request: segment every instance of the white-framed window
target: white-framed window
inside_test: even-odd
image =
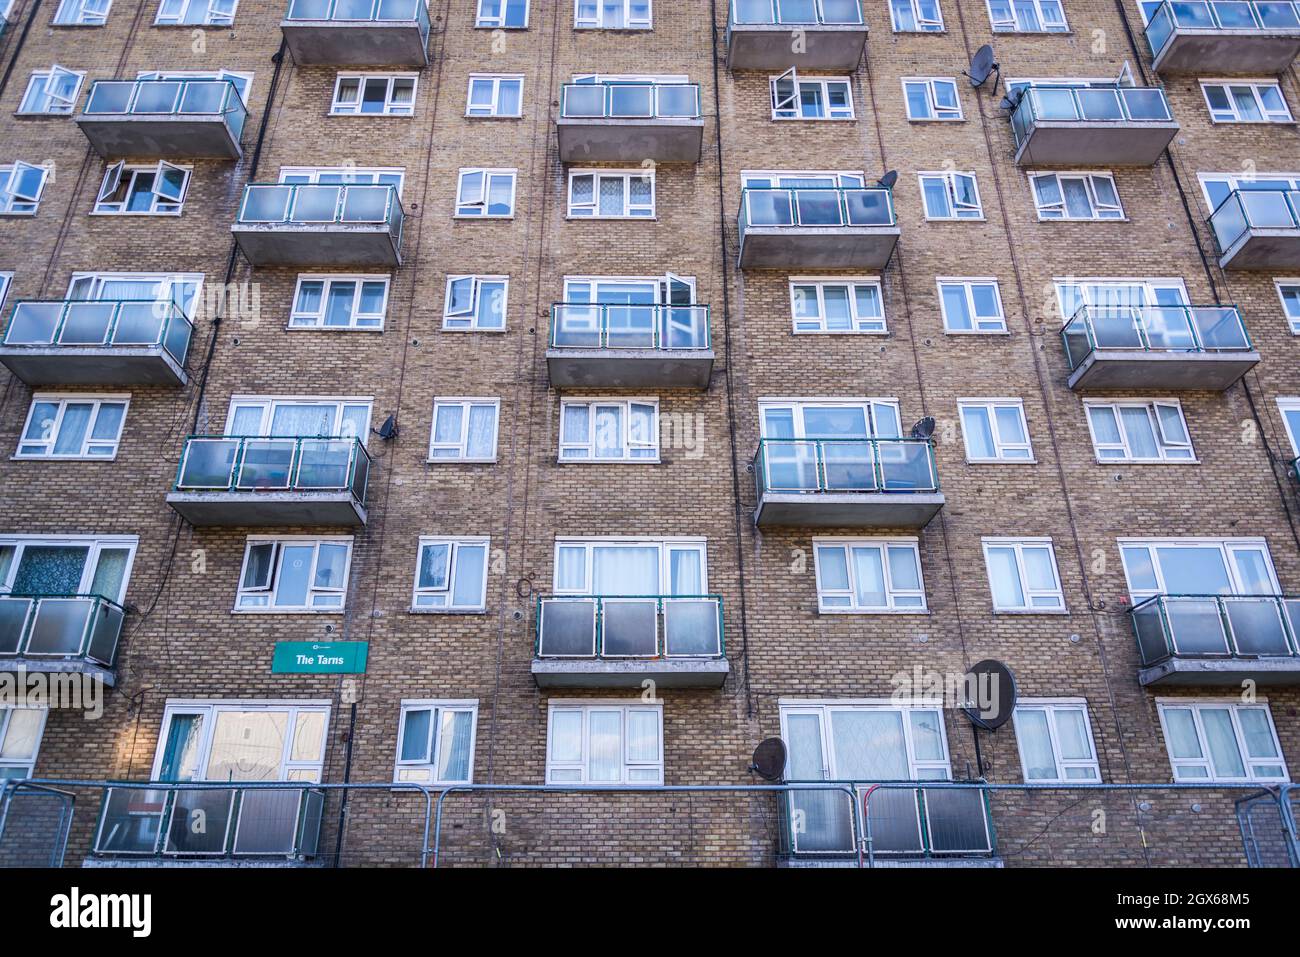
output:
[[[1279,397],[1277,401],[1291,446],[1293,456],[1300,456],[1300,397]]]
[[[819,611],[823,613],[923,613],[926,609],[917,538],[888,539],[876,538],[857,539],[813,538]]]
[[[191,173],[191,169],[160,161],[155,165],[139,166],[118,162],[107,167],[93,210],[94,214],[137,215],[180,215]]]
[[[1128,400],[1117,402],[1086,401],[1084,405],[1090,433],[1097,460],[1109,462],[1195,462],[1196,458],[1179,400]]]
[[[568,216],[574,218],[628,219],[651,218],[655,217],[655,178],[653,170],[578,170],[570,170],[568,185]]]
[[[400,195],[404,179],[404,170],[400,168],[324,167],[280,167],[279,182],[283,184],[355,185],[390,185],[395,187]]]
[[[1063,321],[1068,322],[1085,305],[1107,311],[1188,305],[1188,297],[1183,279],[1141,278],[1137,279],[1081,278],[1072,277],[1055,280],[1057,294],[1061,307]]]
[[[68,395],[36,394],[33,398],[15,458],[113,460],[116,456],[129,402],[129,395]]]
[[[530,0],[478,0],[477,12],[475,24],[476,28],[527,29],[529,21]]]
[[[1029,176],[1039,220],[1121,220],[1125,216],[1112,175],[1107,173],[1037,173]]]
[[[472,783],[478,700],[417,700],[403,699],[400,706],[399,731],[393,783],[414,783],[431,786]]]
[[[945,332],[956,334],[992,334],[1005,333],[1007,329],[998,280],[989,278],[941,278],[937,280],[940,305]]]
[[[167,700],[151,776],[152,781],[201,782],[253,781],[317,783],[321,782],[330,712],[329,702],[310,700],[276,701],[231,698],[218,700]]]
[[[985,537],[982,543],[995,612],[1048,613],[1065,611],[1065,604],[1051,538],[1015,539]]]
[[[1063,33],[1069,31],[1061,0],[986,0],[993,32],[1016,32],[1035,33],[1048,32]]]
[[[1086,703],[1083,699],[1019,699],[1013,712],[1013,721],[1023,778],[1026,783],[1101,783],[1101,776]]]
[[[789,280],[792,307],[793,329],[794,333],[871,333],[882,334],[888,332],[884,313],[881,281],[877,278],[828,279],[795,277]]]
[[[1220,783],[1290,781],[1268,703],[1245,704],[1227,700],[1200,700],[1167,699],[1156,702],[1175,783],[1209,782]]]
[[[939,0],[890,0],[890,8],[893,32],[943,32],[944,26]]]
[[[489,537],[454,537],[420,536],[411,611],[480,613],[486,610],[486,579],[490,549]]]
[[[111,0],[61,0],[52,22],[56,25],[73,26],[103,26],[111,9]],[[0,15],[5,11],[0,10]]]
[[[418,75],[413,73],[403,74],[341,74],[337,76],[330,111],[331,115],[374,115],[413,116]]]
[[[11,535],[0,537],[0,594],[31,595],[96,595],[121,604],[124,600],[138,542],[137,536],[63,536]]]
[[[490,463],[496,461],[500,400],[496,398],[437,397],[434,401],[429,462],[450,462]]]
[[[794,399],[760,398],[759,404],[761,436],[765,439],[855,439],[900,437],[902,433],[898,401],[892,398]]]
[[[150,301],[175,304],[186,316],[193,317],[201,305],[201,293],[203,274],[186,273],[172,274],[146,273],[106,273],[74,273],[70,279],[65,298],[69,300],[112,301]]]
[[[658,463],[659,455],[658,398],[622,399],[561,399],[560,416],[559,461],[604,463],[617,462]]]
[[[1132,605],[1157,595],[1276,595],[1281,593],[1267,544],[1263,539],[1119,539],[1119,545]]]
[[[325,275],[303,274],[298,276],[288,327],[292,329],[323,329],[382,330],[385,319],[389,287],[389,275]]]
[[[443,330],[503,331],[505,327],[509,279],[505,276],[448,275],[444,305]]]
[[[137,80],[219,80],[229,82],[234,88],[241,101],[246,104],[250,101],[248,96],[254,76],[253,72],[235,72],[223,69],[218,70],[180,71],[137,71]]]
[[[846,77],[801,77],[794,67],[785,73],[770,79],[772,107],[772,119],[777,120],[854,120],[854,108],[850,80]]]
[[[13,273],[5,271],[0,271],[0,309],[3,309],[7,296],[9,290],[12,283]]]
[[[44,166],[33,165],[19,161],[6,165],[0,165],[0,215],[35,215],[42,193],[48,177],[49,169]]]
[[[920,172],[919,177],[927,220],[957,220],[961,219],[978,220],[984,217],[974,172]]]
[[[184,26],[210,25],[223,26],[232,25],[239,0],[161,0],[154,25],[173,25]]]
[[[48,708],[6,706],[0,706],[0,780],[28,778],[32,776],[48,714]]]
[[[1025,463],[1034,461],[1034,455],[1028,432],[1022,400],[1014,398],[994,399],[968,398],[957,401],[968,463],[1010,462]]]
[[[574,30],[589,29],[623,30],[652,29],[652,0],[575,0]]]
[[[546,780],[548,784],[614,785],[661,785],[664,777],[662,704],[628,704],[623,702],[551,701],[548,710]]]
[[[1216,123],[1292,123],[1293,118],[1277,80],[1245,81],[1235,80],[1212,81],[1202,80],[1200,84],[1212,121]]]
[[[73,111],[76,99],[85,75],[84,71],[72,71],[55,64],[48,70],[35,71],[30,75],[28,85],[17,112],[22,115],[70,115]]]
[[[524,76],[518,75],[471,74],[468,83],[466,117],[519,118],[522,114],[522,89]]]
[[[290,536],[278,537],[250,536],[247,541],[234,611],[272,613],[323,612],[337,613],[343,611],[349,574],[353,540],[352,536],[316,538],[308,536]]]
[[[1293,172],[1275,173],[1256,172],[1252,174],[1201,173],[1198,177],[1208,209],[1213,214],[1233,191],[1241,190],[1280,191],[1291,191],[1300,190],[1300,173]]]
[[[345,398],[318,397],[258,396],[236,395],[231,399],[226,422],[226,435],[248,437],[328,437],[357,438],[364,444],[368,436],[372,399],[367,397]]]
[[[707,542],[702,538],[556,538],[553,586],[555,594],[581,596],[602,595],[625,596],[702,596],[707,594]]]
[[[509,218],[514,217],[517,169],[506,169],[462,168],[459,173],[455,216],[463,218]]]
[[[920,77],[904,77],[902,81],[907,114],[909,121],[961,121],[963,117],[956,81],[950,78]]]
[[[1300,278],[1281,278],[1273,280],[1292,334],[1300,335]]]

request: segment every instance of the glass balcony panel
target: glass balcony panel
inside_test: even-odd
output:
[[[1083,316],[1076,316],[1066,327],[1063,332],[1063,339],[1070,367],[1072,370],[1078,367],[1093,350],[1092,340],[1089,333],[1088,323]]]
[[[335,0],[331,19],[342,20],[368,21],[374,18],[374,0]]]
[[[733,21],[742,24],[761,24],[772,23],[776,21],[774,0],[733,0]]]
[[[168,799],[168,792],[164,790],[110,788],[106,791],[95,848],[96,853],[110,855],[151,855],[157,851],[164,810]]]
[[[1298,224],[1286,192],[1278,190],[1244,190],[1238,194],[1245,208],[1247,222],[1253,229],[1276,228],[1282,229],[1295,228]]]
[[[1220,0],[1213,4],[1213,9],[1221,27],[1225,29],[1256,29],[1258,25],[1252,9],[1253,4],[1239,0]]]
[[[186,444],[181,472],[178,481],[178,487],[182,489],[226,489],[232,485],[234,466],[239,452],[241,440],[234,438],[198,438],[189,440]]]
[[[842,191],[847,217],[848,224],[853,226],[892,225],[893,220],[888,191],[881,189],[849,189]]]
[[[791,190],[771,189],[748,189],[744,192],[747,216],[746,224],[752,226],[787,226],[794,224],[793,195]]]
[[[919,853],[923,851],[918,805],[918,794],[917,790],[889,788],[873,791],[867,802],[867,814],[873,851],[879,854]]]
[[[1196,307],[1190,310],[1190,318],[1194,326],[1201,345],[1208,350],[1245,350],[1251,347],[1239,313],[1234,307]]]
[[[797,212],[797,220],[799,225],[807,227],[842,225],[844,221],[841,204],[840,191],[833,189],[810,189],[793,191]]]
[[[841,25],[862,23],[862,13],[859,0],[821,0],[821,18],[824,23]]]
[[[0,655],[13,655],[18,653],[34,603],[33,599],[20,597],[0,596]]]
[[[983,793],[977,790],[951,789],[923,789],[922,794],[925,806],[925,817],[929,850],[935,854],[974,853],[992,851]]]
[[[420,19],[420,8],[425,0],[379,0],[375,16],[378,21],[393,22],[410,22]]]
[[[1288,2],[1260,2],[1255,4],[1256,11],[1263,26],[1274,29],[1300,29],[1300,19],[1295,4]]]
[[[1164,603],[1162,599],[1148,602],[1133,610],[1132,617],[1141,658],[1144,665],[1154,664],[1168,657],[1171,652],[1167,642],[1163,612]]]
[[[113,332],[112,341],[114,345],[152,345],[160,342],[162,335],[162,326],[164,319],[174,308],[168,304],[151,302],[122,302],[119,307],[116,325]]]
[[[92,85],[85,109],[86,114],[126,114],[136,84],[128,81],[97,81]]]
[[[240,799],[233,849],[234,854],[290,855],[296,852],[298,817],[304,791],[293,789],[251,789],[243,792]]]
[[[330,5],[330,0],[291,0],[287,16],[288,20],[328,20]]]
[[[294,191],[291,221],[303,223],[324,222],[333,222],[337,220],[340,187],[334,186],[305,185],[296,187]]]
[[[291,439],[246,439],[235,485],[239,490],[264,489],[289,489],[297,440]]]
[[[719,626],[719,607],[716,599],[680,599],[664,598],[663,603],[665,642],[665,653],[668,657],[687,656],[716,656],[722,653]]]
[[[795,790],[790,794],[792,845],[796,853],[824,853],[849,852],[854,849],[853,810],[849,795],[837,790],[821,789],[817,790]]]
[[[647,118],[653,116],[654,87],[650,85],[634,85],[614,84],[609,87],[610,117]]]
[[[1233,641],[1239,655],[1285,656],[1291,653],[1279,601],[1271,597],[1224,598],[1224,606],[1232,631]]]
[[[62,315],[63,303],[18,303],[15,307],[4,341],[10,345],[39,344],[48,344],[52,343]]]
[[[864,441],[839,441],[822,443],[820,449],[823,461],[824,486],[827,491],[874,491],[877,487],[875,467],[876,454],[872,442]]]
[[[1172,34],[1175,26],[1174,14],[1170,5],[1166,3],[1160,6],[1152,16],[1147,26],[1146,34],[1154,56],[1158,54],[1163,48]]]
[[[1086,312],[1091,324],[1094,341],[1098,349],[1142,349],[1144,345],[1140,324],[1136,310],[1125,308],[1112,309],[1096,308],[1089,308]]]
[[[555,311],[555,328],[553,336],[553,344],[557,347],[596,349],[602,345],[601,322],[602,308],[594,305],[558,305]]]
[[[1172,119],[1167,99],[1161,90],[1152,88],[1127,88],[1120,91],[1128,115],[1132,120],[1165,121]]]
[[[319,489],[344,489],[349,487],[350,464],[355,441],[351,439],[301,439],[300,444],[298,473],[293,487],[306,490]]]
[[[1154,350],[1193,350],[1198,348],[1198,343],[1193,331],[1189,312],[1186,308],[1153,306],[1142,310],[1140,315],[1149,347]]]
[[[765,471],[765,489],[776,492],[789,491],[818,491],[821,487],[817,456],[817,443],[795,440],[765,440],[764,445]]]
[[[677,118],[694,118],[699,116],[699,87],[692,84],[675,84],[673,85],[663,85],[656,87],[657,103],[657,114],[662,117]]]
[[[818,5],[817,0],[775,0],[777,11],[777,19],[780,24],[814,24],[818,22]]]
[[[1245,211],[1239,192],[1232,192],[1211,215],[1210,222],[1220,251],[1229,249],[1248,228]]]
[[[174,312],[167,321],[163,333],[163,346],[167,351],[178,363],[183,364],[187,355],[193,328],[188,319]]]
[[[137,91],[131,112],[135,114],[169,114],[174,111],[183,86],[179,81],[145,81],[137,84]]]
[[[1075,120],[1080,118],[1080,109],[1073,90],[1052,88],[1031,89],[1030,94],[1033,100],[1034,111],[1039,120]]]
[[[564,116],[572,118],[598,118],[605,116],[605,95],[606,87],[602,84],[572,84],[564,86]]]
[[[1230,653],[1227,636],[1216,599],[1172,598],[1166,600],[1165,608],[1167,621],[1171,636],[1171,644],[1176,654],[1199,655],[1225,655]]]
[[[606,344],[608,348],[653,348],[655,344],[656,315],[659,310],[654,306],[633,306],[611,305],[605,307],[607,325]]]
[[[203,81],[187,83],[181,97],[179,108],[180,114],[218,114],[224,111],[227,95],[235,95],[233,85],[226,81]]]
[[[113,302],[79,302],[68,302],[58,342],[63,345],[94,345],[103,344],[107,341],[111,322],[118,304]]]
[[[657,601],[602,599],[601,604],[602,613],[601,630],[601,653],[605,656],[623,657],[627,656],[652,657],[658,654],[658,641],[657,626],[658,618]]]
[[[355,457],[352,476],[351,489],[353,496],[357,502],[364,504],[368,487],[368,481],[370,461],[362,446],[356,442]]]
[[[662,326],[660,336],[661,346],[670,349],[707,349],[709,345],[708,308],[701,306],[667,307],[661,310]]]
[[[933,490],[938,486],[933,471],[932,451],[927,442],[903,442],[886,440],[877,442],[877,450],[881,480],[881,486],[884,491],[918,491]]]
[[[95,614],[95,618],[86,657],[95,662],[110,667],[114,664],[118,642],[121,632],[124,614],[121,608],[107,602],[99,602]]]
[[[303,804],[302,817],[299,828],[299,853],[306,857],[316,857],[324,808],[324,792],[314,790],[305,792]]]
[[[205,855],[224,854],[227,845],[226,841],[236,793],[233,789],[175,790],[165,840],[165,853],[179,855]]]
[[[287,220],[290,203],[294,196],[294,188],[287,185],[251,185],[246,189],[244,201],[239,219],[243,222],[283,222]]]
[[[384,223],[387,219],[388,203],[393,191],[389,186],[350,186],[345,189],[342,213],[342,223]]]
[[[1125,119],[1124,109],[1121,103],[1119,90],[1102,88],[1080,88],[1076,93],[1081,118],[1090,121],[1117,121]]]
[[[568,657],[579,656],[592,657],[595,653],[596,600],[588,598],[542,600],[540,608],[541,623],[539,654],[544,657]]]
[[[37,600],[25,652],[34,656],[73,656],[81,654],[91,616],[97,603],[91,598],[42,598]]]
[[[1208,3],[1197,0],[1190,2],[1184,1],[1171,3],[1177,25],[1182,28],[1194,28],[1213,29],[1216,25]]]

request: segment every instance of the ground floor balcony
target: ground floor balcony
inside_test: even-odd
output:
[[[115,683],[115,663],[125,612],[121,605],[96,595],[20,595],[0,594],[0,671],[17,671],[86,674],[111,686]]]

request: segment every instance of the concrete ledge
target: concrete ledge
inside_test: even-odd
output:
[[[0,363],[7,367],[17,378],[29,385],[146,385],[183,386],[189,381],[184,370],[167,351],[159,346],[104,347],[88,346],[0,346]]]
[[[741,230],[740,268],[793,268],[806,269],[829,268],[855,268],[884,270],[902,233],[898,226],[751,226]]]
[[[622,162],[639,163],[647,158],[662,163],[698,163],[701,155],[704,124],[703,118],[561,118],[556,119],[560,158],[563,163],[586,162]]]
[[[755,523],[761,526],[833,527],[858,528],[923,528],[944,505],[945,499],[942,492],[895,493],[871,492],[766,493],[761,496],[754,514]]]
[[[651,680],[660,688],[716,688],[722,686],[729,671],[729,662],[724,658],[636,659],[535,658],[532,662],[531,671],[539,687],[576,688],[640,688],[645,680]]]
[[[727,31],[727,51],[726,64],[728,70],[775,70],[781,72],[794,66],[802,70],[838,70],[849,72],[855,70],[862,55],[868,32],[867,24],[845,25],[790,24],[743,24],[729,23]],[[802,34],[806,44],[804,53],[792,53],[792,35],[797,31]]]
[[[1263,658],[1171,658],[1156,665],[1139,670],[1138,679],[1141,686],[1225,686],[1240,687],[1243,682],[1249,680],[1260,686],[1300,686],[1300,657]]]
[[[82,674],[99,681],[109,688],[115,686],[116,681],[115,670],[83,659],[68,659],[15,656],[2,656],[0,660],[0,672],[24,670],[29,673],[68,674]]]
[[[1176,28],[1154,61],[1153,68],[1159,74],[1187,74],[1199,76],[1240,75],[1273,75],[1285,72],[1300,53],[1300,30],[1271,29],[1202,29]]]
[[[302,65],[382,66],[422,67],[428,63],[427,41],[417,21],[392,22],[283,20],[281,24],[282,34],[295,62]]]
[[[177,857],[100,857],[90,856],[81,863],[83,868],[115,869],[194,868],[290,868],[295,869],[326,866],[322,860],[257,859],[259,858],[210,859]]]
[[[1048,166],[1089,167],[1137,166],[1148,167],[1156,163],[1180,128],[1176,121],[1158,122],[1130,122],[1037,120],[1016,152],[1015,163],[1022,167]]]
[[[244,256],[254,265],[373,265],[396,266],[401,264],[400,241],[394,240],[387,223],[363,224],[324,223],[320,224],[237,223],[230,228]]]
[[[548,373],[552,386],[559,388],[606,387],[623,388],[650,388],[671,387],[708,389],[716,354],[711,350],[602,349],[594,350],[550,348],[546,354]]]
[[[116,115],[79,113],[75,120],[92,147],[102,158],[113,159],[133,157],[168,158],[215,158],[238,159],[243,155],[241,145],[228,126],[224,115],[150,115],[132,114]]]
[[[875,856],[873,868],[920,868],[924,869],[939,868],[1004,868],[1003,859],[996,857],[974,858],[953,857],[949,858],[916,858],[912,859]],[[857,857],[848,858],[790,858],[779,862],[778,867],[794,869],[850,868],[859,868]],[[864,856],[862,867],[866,868],[867,864]]]
[[[1239,270],[1255,270],[1300,269],[1300,229],[1257,228],[1248,230],[1226,251],[1219,257],[1220,268]]]
[[[365,507],[355,502],[349,490],[308,492],[294,491],[171,491],[166,498],[167,503],[186,520],[197,526],[364,526],[367,516]]]
[[[1176,391],[1225,391],[1260,361],[1260,354],[1254,351],[1193,353],[1126,350],[1097,350],[1090,354],[1068,378],[1068,387],[1075,391],[1154,389]]]

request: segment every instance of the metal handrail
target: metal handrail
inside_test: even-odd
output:
[[[16,302],[0,343],[7,347],[162,347],[182,366],[185,361],[193,332],[193,323],[176,303],[160,300],[21,300]],[[136,322],[147,308],[148,318],[157,322],[157,331],[151,336],[142,336],[135,330],[123,326],[123,314],[128,312],[127,323]],[[75,313],[88,313],[94,325],[77,325]],[[108,315],[104,316],[104,307],[108,307]],[[98,338],[91,334],[100,330]]]
[[[1090,354],[1098,350],[1201,353],[1251,351],[1253,345],[1236,306],[1193,306],[1189,305],[1104,307],[1084,304],[1080,307],[1060,331],[1071,371],[1082,364]],[[1153,320],[1158,316],[1166,318],[1162,325],[1170,326],[1167,316],[1180,314],[1184,321],[1181,327],[1160,331]],[[1098,333],[1098,324],[1104,324],[1102,332]]]
[[[1213,659],[1236,658],[1283,658],[1300,656],[1300,641],[1291,615],[1300,616],[1300,596],[1272,595],[1159,594],[1136,603],[1129,611],[1142,664],[1147,667],[1172,658],[1204,658]],[[1234,625],[1230,605],[1272,605],[1277,618],[1277,630],[1274,636],[1281,643],[1270,646],[1261,637],[1267,638],[1258,621],[1252,621],[1249,635],[1240,634]],[[1217,620],[1218,628],[1210,630],[1221,644],[1221,648],[1192,647],[1185,641],[1180,648],[1178,621],[1180,604],[1197,617],[1189,618],[1180,625],[1187,632],[1198,626],[1205,628],[1210,620]],[[1255,647],[1242,647],[1247,638],[1255,641]],[[1204,614],[1212,602],[1214,613],[1212,617]]]
[[[711,348],[710,308],[706,305],[567,303],[552,303],[550,347],[558,349],[649,349],[665,351],[704,350]],[[611,330],[611,315],[617,318],[621,312],[629,318],[645,315],[650,319],[649,327]],[[673,336],[672,321],[687,315],[691,318],[690,329],[685,333],[686,344],[677,344],[682,338]],[[570,309],[574,315],[595,317],[595,329],[585,320],[580,329],[561,328],[570,316]]]
[[[849,439],[761,439],[753,463],[759,497],[768,492],[822,493],[835,492],[891,493],[898,492],[934,493],[940,489],[932,440],[907,437],[886,438],[865,437]],[[787,486],[773,483],[770,471],[773,464],[769,450],[782,447],[796,449],[811,449],[812,457],[801,456],[777,465],[792,465],[804,473],[810,466],[814,468],[815,484],[807,483]],[[924,447],[928,481],[902,480],[889,474],[886,452],[901,451],[906,458],[909,448]],[[830,470],[856,468],[860,472],[863,466],[869,466],[871,480],[831,481]],[[847,451],[855,446],[863,447],[867,455],[854,457],[827,454],[828,450],[841,449]],[[905,469],[913,468],[914,461],[903,462]]]
[[[552,594],[539,596],[536,601],[534,653],[536,657],[550,659],[561,658],[594,660],[721,659],[726,657],[723,602],[721,595],[715,594],[690,595],[601,595]],[[649,654],[618,654],[607,651],[605,644],[605,603],[645,603],[655,601],[655,651]],[[592,636],[592,653],[566,654],[547,653],[543,647],[545,606],[552,603],[593,603]],[[669,646],[667,607],[674,602],[715,603],[716,609],[717,643],[716,650],[700,653],[673,653]]]
[[[191,435],[186,438],[174,485],[174,491],[246,492],[251,491],[309,492],[350,490],[355,501],[364,505],[372,460],[360,438],[353,436],[312,436],[290,437],[206,435]],[[339,443],[350,442],[345,481],[337,484],[323,484],[303,481],[304,445],[308,443]],[[202,444],[222,444],[233,448],[228,454],[228,461],[219,475],[214,467],[207,475],[190,477],[190,482],[185,480],[193,449]],[[266,477],[283,476],[283,481],[270,484],[263,480],[254,480],[247,473],[263,467],[262,463],[248,461],[249,444],[269,447],[291,445],[288,461],[266,467]],[[337,463],[324,463],[325,467],[332,469],[339,467]]]
[[[233,81],[219,78],[158,78],[130,80],[96,80],[90,84],[83,113],[89,116],[104,115],[211,115],[240,114],[238,125],[241,129],[248,111]],[[219,109],[184,109],[190,89],[221,84],[223,88]],[[173,85],[177,89],[169,110],[139,109],[142,91]],[[115,88],[129,88],[126,99],[109,100],[107,104],[97,101],[97,93],[103,90],[106,101]],[[106,105],[117,108],[98,108]]]
[[[1168,122],[1173,119],[1165,92],[1158,87],[1091,86],[1085,87],[1051,84],[1035,84],[1024,88],[1019,100],[1009,117],[1018,147],[1026,139],[1037,121],[1081,121],[1102,123],[1119,122]]]
[[[427,35],[429,31],[429,15],[425,0],[290,0],[285,21],[314,22],[349,22],[418,23],[422,34]],[[368,15],[358,16],[352,14],[362,13],[364,7],[368,7]],[[396,7],[396,15],[392,15]]]
[[[1202,30],[1300,30],[1300,5],[1288,0],[1270,0],[1266,3],[1259,3],[1249,0],[1165,0],[1150,17],[1145,32],[1154,57],[1158,55],[1177,29]]]
[[[668,83],[649,81],[603,81],[598,83],[575,83],[563,84],[561,92],[561,117],[568,119],[595,118],[697,119],[702,115],[700,85],[692,83]],[[664,110],[664,92],[676,93],[689,90],[691,105],[689,111]],[[646,110],[631,111],[616,102],[617,94],[645,91]],[[588,109],[574,108],[573,100],[577,100],[579,92],[588,94],[600,92],[597,112],[594,103]],[[575,91],[572,101],[570,91]],[[595,99],[589,96],[581,99]]]
[[[1220,253],[1227,252],[1244,233],[1252,229],[1300,229],[1300,190],[1269,189],[1265,190],[1245,189],[1233,189],[1209,216],[1209,224]],[[1252,199],[1270,198],[1268,211],[1271,215],[1261,222],[1263,210]]]
[[[244,225],[264,223],[299,225],[385,223],[400,236],[404,211],[395,185],[362,183],[351,184],[279,183],[255,183],[246,185],[236,222]],[[348,197],[352,192],[385,190],[384,212],[382,216],[348,214]],[[315,196],[322,196],[332,191],[335,195],[332,203],[333,211],[328,219],[315,214],[311,217],[299,216],[298,202],[305,192]],[[280,212],[276,215],[248,216],[250,201],[260,193],[278,192],[283,194],[282,202],[276,207],[269,208],[264,212]],[[330,202],[320,205],[328,207]]]
[[[896,220],[892,197],[892,190],[886,187],[764,187],[752,186],[743,188],[738,218],[741,232],[751,227],[791,227],[896,226]],[[773,214],[779,214],[783,208],[785,215],[776,215],[774,222],[752,222],[752,196],[770,196],[777,193],[786,193],[785,207],[778,207],[779,199],[772,206]],[[835,220],[825,219],[829,204],[825,200],[830,193],[836,193]],[[815,221],[804,222],[804,201],[815,204]],[[880,195],[884,196],[883,217],[877,212],[881,208]]]
[[[860,25],[864,23],[860,0],[732,0],[730,14],[730,25]],[[835,10],[852,8],[855,19],[849,19],[841,15],[829,18],[826,11],[828,6]],[[767,10],[767,17],[762,19],[755,18],[755,14]],[[742,19],[740,12],[742,5],[746,10],[746,17]],[[812,18],[807,17],[806,10],[810,10]]]
[[[8,615],[0,617],[0,658],[25,657],[73,661],[83,659],[110,668],[114,665],[125,609],[121,604],[97,594],[85,593],[34,593],[30,594],[7,592],[0,595],[0,607],[13,602],[25,602],[27,606],[16,628]],[[89,605],[80,626],[80,634],[69,648],[61,650],[33,650],[31,646],[44,603],[65,605],[73,602]]]

